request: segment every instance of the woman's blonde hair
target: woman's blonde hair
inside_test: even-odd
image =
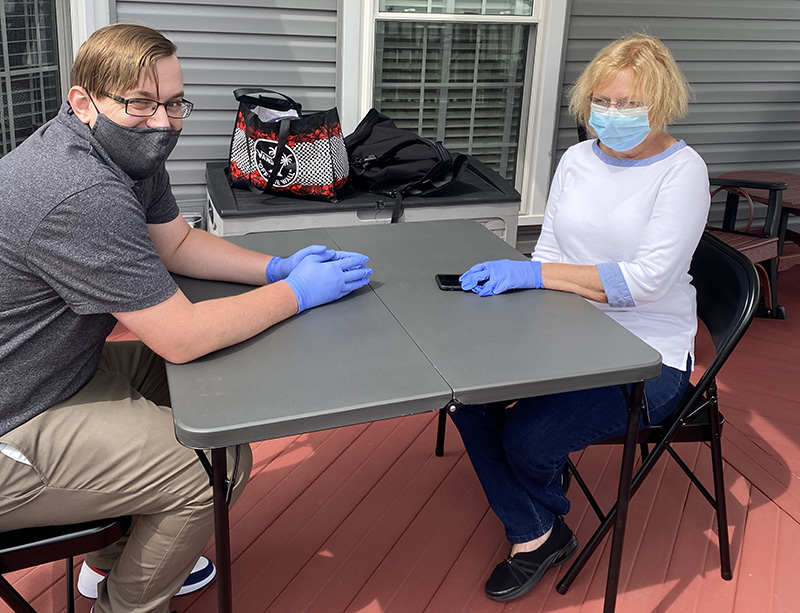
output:
[[[648,116],[651,128],[655,131],[663,130],[674,121],[686,115],[690,90],[687,82],[667,47],[657,38],[644,34],[633,34],[614,41],[599,51],[586,67],[571,89],[569,110],[579,124],[587,128],[590,115],[590,97],[597,88],[608,82],[624,71],[628,71],[632,77],[635,90],[649,108]]]
[[[176,46],[159,32],[141,25],[117,23],[107,26],[92,33],[79,49],[71,73],[71,86],[80,86],[91,93],[114,93],[135,88],[142,74],[149,78],[157,85],[156,61],[175,54]]]

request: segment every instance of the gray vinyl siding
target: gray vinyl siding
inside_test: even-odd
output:
[[[148,1],[117,1],[112,21],[143,24],[160,30],[177,45],[183,71],[186,98],[196,104],[192,116],[186,120],[180,140],[167,165],[176,197],[183,211],[202,210],[206,197],[204,170],[207,161],[226,160],[237,106],[232,94],[234,89],[246,86],[264,87],[280,91],[296,99],[307,110],[331,108],[335,103],[337,43],[337,0],[235,0],[231,2],[216,0],[154,0]]]
[[[707,162],[711,176],[728,171],[754,169],[800,173],[800,3],[796,0],[717,0],[710,2],[691,0],[622,0],[603,2],[595,0],[572,0],[565,55],[562,104],[556,138],[556,162],[566,148],[577,141],[574,121],[567,112],[566,92],[583,67],[602,46],[621,35],[643,31],[661,38],[671,50],[695,92],[688,116],[671,128],[670,132],[696,149]]]

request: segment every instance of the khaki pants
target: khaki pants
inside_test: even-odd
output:
[[[195,451],[182,446],[175,438],[163,361],[140,342],[107,342],[97,374],[79,392],[5,435],[0,440],[18,449],[31,462],[29,466],[0,453],[0,531],[40,525],[73,523],[130,514],[135,519],[129,535],[116,544],[85,556],[88,565],[112,571],[99,586],[95,613],[168,613],[169,599],[180,589],[213,532],[212,488]],[[247,482],[253,462],[249,446],[243,445],[232,498],[235,502]],[[229,450],[229,467],[233,466],[234,449]]]

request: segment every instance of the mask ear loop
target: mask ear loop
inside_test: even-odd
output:
[[[101,114],[96,104],[88,90],[84,88],[82,88],[86,94],[98,114]]]
[[[82,88],[86,94],[90,101],[94,107],[98,116],[98,117],[102,115],[101,111],[100,111],[92,97],[90,93],[86,88]],[[91,128],[92,133],[94,129],[95,128]]]

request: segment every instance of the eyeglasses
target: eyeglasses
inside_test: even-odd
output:
[[[645,102],[635,101],[623,101],[613,102],[602,98],[598,98],[593,96],[589,96],[588,99],[591,103],[607,109],[613,106],[620,111],[631,110],[641,108],[645,106]]]
[[[187,100],[160,102],[149,99],[126,99],[106,92],[102,92],[103,95],[125,105],[125,112],[129,115],[139,117],[148,117],[152,116],[156,113],[159,106],[164,106],[167,115],[172,118],[180,118],[185,119],[191,114],[194,104]]]

